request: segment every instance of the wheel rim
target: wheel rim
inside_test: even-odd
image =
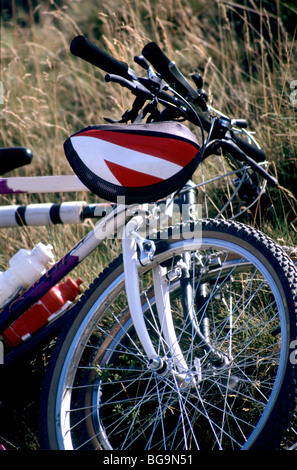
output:
[[[253,393],[263,395],[261,407],[266,409],[255,418],[257,425],[253,432],[254,422],[250,425],[241,417],[244,404],[247,409],[255,398],[242,391],[245,381],[251,383],[251,378],[245,375],[247,366],[242,366],[239,361],[233,358],[232,364],[216,370],[213,366],[210,372],[203,371],[204,379],[197,387],[194,383],[182,389],[180,379],[167,371],[163,375],[148,371],[145,357],[135,363],[136,370],[131,369],[131,360],[128,369],[124,370],[121,364],[115,372],[110,370],[111,361],[124,352],[118,349],[132,327],[129,320],[123,321],[124,325],[111,338],[106,351],[102,344],[93,366],[93,371],[88,380],[92,382],[91,387],[84,387],[89,391],[84,397],[85,412],[88,432],[97,435],[89,438],[91,445],[108,449],[119,448],[132,448],[139,445],[141,432],[144,437],[142,448],[168,449],[185,448],[201,448],[196,424],[200,419],[199,426],[203,428],[208,423],[209,434],[214,436],[213,448],[224,448],[226,440],[230,434],[230,423],[223,415],[234,416],[233,425],[238,427],[238,433],[242,436],[230,439],[231,448],[249,447],[264,426],[277,395],[283,367],[279,367],[271,383],[261,384],[268,391],[257,390],[257,375],[252,375],[254,382]],[[82,352],[78,344],[85,342],[91,332],[85,327],[103,300],[101,296],[93,306],[77,333],[65,362],[58,392],[61,397],[62,406],[57,409],[57,415],[62,417],[58,430],[59,448],[74,448],[76,444],[71,436],[70,428],[78,426],[70,418],[71,400],[70,391],[75,381],[74,373],[70,372],[69,363],[79,363]],[[260,272],[270,281],[278,311],[282,310],[282,300],[277,286],[271,275],[258,259],[249,253],[249,261],[253,263],[257,270],[257,277]],[[192,358],[188,355],[187,359],[191,364],[190,369],[196,378],[198,369],[205,366],[198,362],[192,351]],[[223,241],[223,248],[217,239],[208,240],[208,245],[219,249],[234,249],[234,244]],[[286,357],[285,348],[281,347],[273,358],[281,365],[285,363]],[[254,367],[257,360],[259,370],[270,357],[263,352],[262,357],[254,358],[249,367]],[[173,244],[176,255],[181,249],[190,250],[191,241]],[[104,296],[108,296],[114,286],[123,283],[123,274],[105,291]],[[193,340],[185,339],[185,330],[180,330],[179,336],[181,342],[193,344]],[[132,395],[128,398],[135,404],[125,406],[124,395],[128,389]],[[142,394],[133,390],[132,385],[137,380],[142,387]],[[247,260],[247,253],[245,249],[237,246],[235,250]],[[163,342],[161,346],[165,360],[171,359]],[[225,336],[217,334],[223,343],[225,352],[228,342]],[[285,332],[285,315],[282,313],[280,329]],[[118,417],[116,421],[110,418],[115,409]],[[118,429],[112,438],[110,431],[112,426]],[[141,430],[138,434],[132,433],[133,426]],[[98,373],[98,368],[106,367],[102,379],[102,372]],[[258,321],[263,317],[264,308],[258,314]],[[246,349],[252,348],[254,341],[250,340]],[[114,389],[112,393],[107,390],[112,382]],[[246,303],[251,310],[252,297]],[[220,419],[212,415],[217,413],[220,407]],[[213,269],[210,277],[217,276]],[[237,319],[237,332],[241,328]],[[114,397],[112,400],[105,398],[106,395]],[[173,293],[175,290],[174,284],[170,285]],[[240,355],[233,348],[233,355]],[[254,283],[250,283],[249,289],[253,289]],[[228,271],[233,263],[229,261]],[[128,341],[132,342],[132,332]],[[142,411],[138,410],[141,402]],[[243,271],[244,263],[240,263]],[[246,286],[245,291],[246,296],[248,291]],[[152,296],[150,302],[155,302]],[[245,438],[244,432],[249,433]],[[175,431],[166,431],[170,428]],[[249,327],[251,333],[251,323]]]

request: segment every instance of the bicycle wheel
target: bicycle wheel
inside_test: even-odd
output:
[[[149,333],[161,361],[160,367],[156,370],[152,369],[135,332],[127,304],[124,286],[124,276],[121,257],[100,275],[78,305],[76,316],[57,349],[48,370],[42,400],[42,422],[43,446],[51,449],[156,450],[172,450],[277,448],[293,414],[296,400],[296,367],[290,357],[290,344],[296,337],[296,271],[290,259],[267,237],[251,228],[230,222],[206,220],[195,224],[183,224],[173,230],[169,229],[167,239],[162,231],[156,242],[157,248],[153,262],[148,266],[139,268],[142,308]],[[156,307],[156,292],[152,280],[152,270],[157,270],[170,306],[178,344],[183,355],[184,371],[178,365],[170,344],[165,340]],[[202,230],[201,237],[192,236],[200,225]]]

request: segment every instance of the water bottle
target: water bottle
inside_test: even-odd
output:
[[[4,272],[0,272],[0,309],[10,300],[14,297],[21,288],[27,288],[37,281],[46,271],[45,266],[50,262],[54,262],[54,256],[52,252],[53,248],[52,245],[44,245],[43,243],[39,243],[31,250],[21,249],[10,259],[9,263],[10,267]]]
[[[83,282],[79,279],[76,281],[68,277],[65,281],[52,288],[38,301],[24,313],[6,329],[0,334],[11,347],[15,347],[22,342],[28,340],[31,336],[34,333],[48,323],[54,320],[66,310],[71,307],[74,300],[81,292],[79,285]]]

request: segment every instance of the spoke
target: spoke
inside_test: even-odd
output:
[[[241,448],[249,438],[266,408],[274,386],[280,353],[278,328],[279,318],[273,291],[257,267],[248,263],[247,259],[228,250],[211,248],[207,244],[204,250],[186,252],[189,261],[186,267],[189,274],[189,285],[181,285],[177,270],[187,258],[179,251],[160,264],[160,281],[170,300],[170,309],[174,326],[171,337],[164,338],[162,329],[163,317],[159,317],[155,303],[155,292],[150,271],[143,270],[140,279],[141,300],[144,319],[155,350],[163,361],[164,368],[157,371],[148,370],[148,360],[129,317],[125,294],[109,303],[104,309],[115,324],[108,329],[96,319],[97,326],[89,340],[85,339],[81,346],[86,357],[93,356],[93,362],[83,359],[74,366],[79,378],[67,390],[75,396],[90,397],[87,401],[73,400],[65,413],[74,417],[67,432],[77,436],[83,422],[90,429],[89,436],[78,438],[78,448],[83,448],[89,441],[106,449],[128,450],[139,449],[153,450],[232,449]],[[178,370],[174,363],[174,353],[176,344],[181,350],[187,369]],[[212,348],[210,353],[203,341],[199,327]],[[184,302],[181,296],[190,285],[189,298]],[[212,351],[220,354],[221,362],[215,360]],[[84,376],[89,377],[89,382],[79,379]],[[183,305],[188,306],[188,311],[184,312]],[[221,261],[220,265],[215,261],[218,257]],[[169,282],[164,283],[166,275]]]

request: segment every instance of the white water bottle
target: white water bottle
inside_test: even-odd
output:
[[[54,262],[54,256],[52,252],[52,245],[45,245],[42,243],[38,243],[31,251],[24,249],[19,250],[9,261],[10,267],[4,272],[0,272],[0,307],[3,307],[7,300],[13,297],[17,293],[20,288],[27,288],[39,279],[46,271],[45,266],[50,262]]]

